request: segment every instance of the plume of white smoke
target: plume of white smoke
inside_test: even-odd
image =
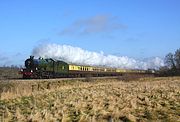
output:
[[[32,55],[33,55],[36,57],[48,58],[52,58],[58,60],[62,60],[69,63],[85,65],[100,66],[112,67],[116,68],[135,69],[146,69],[151,68],[156,69],[164,65],[163,60],[157,57],[153,58],[154,59],[149,59],[145,61],[136,60],[132,58],[130,58],[126,56],[122,56],[106,55],[102,52],[98,53],[96,52],[92,52],[85,50],[82,49],[78,47],[75,47],[67,45],[49,44],[43,44],[45,45],[40,45],[37,47],[33,49]]]

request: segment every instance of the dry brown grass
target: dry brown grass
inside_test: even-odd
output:
[[[3,90],[1,90],[0,110],[0,121],[31,121],[35,122],[44,121],[50,122],[49,121],[55,122],[61,121],[66,122],[75,121],[86,122],[93,121],[91,122],[102,121],[106,122],[119,121],[143,121],[180,121],[180,77],[169,77],[167,78],[142,78],[137,81],[133,81],[125,82],[118,80],[114,79],[102,80],[94,80],[93,82],[71,81],[61,81],[57,79],[49,80],[31,80],[17,81],[1,82],[0,86],[3,86]]]

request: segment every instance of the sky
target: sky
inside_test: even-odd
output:
[[[34,49],[35,49],[43,44],[48,44],[69,45],[73,47],[78,47],[85,50],[96,52],[102,52],[108,55],[125,56],[137,59],[143,59],[153,57],[159,57],[163,58],[168,52],[173,52],[180,47],[180,0],[25,0],[0,0],[0,65],[24,65],[24,60],[32,54]]]

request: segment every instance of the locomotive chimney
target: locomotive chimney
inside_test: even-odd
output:
[[[30,59],[34,59],[34,56],[30,56]]]

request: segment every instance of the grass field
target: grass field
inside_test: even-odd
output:
[[[101,121],[106,122],[130,122],[141,121],[139,122],[150,121],[168,121],[176,122],[180,121],[180,77],[169,77],[165,78],[143,78],[136,81],[122,81],[117,79],[91,80],[91,82],[85,82],[81,80],[66,80],[62,81],[57,79],[41,80],[24,80],[14,81],[12,80],[0,81],[0,121],[21,121],[40,122],[38,121],[47,122],[61,122],[59,121],[68,122],[74,121],[89,122],[97,122]]]

